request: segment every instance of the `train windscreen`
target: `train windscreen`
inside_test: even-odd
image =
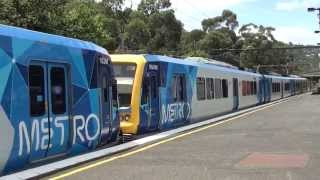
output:
[[[120,64],[115,64],[113,65],[114,69],[114,72],[117,80],[117,84],[119,100],[119,106],[122,107],[129,107],[131,103],[132,88],[133,86],[134,78],[136,70],[136,64],[132,64],[118,63]]]

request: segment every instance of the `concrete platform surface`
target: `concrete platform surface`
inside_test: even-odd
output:
[[[169,180],[174,179],[189,180],[205,179],[212,180],[216,179],[221,180],[303,180],[316,180],[320,179],[320,96],[303,95],[303,96],[292,98],[288,101],[246,116],[186,136],[162,143],[148,149],[132,150],[133,153],[127,152],[102,159],[77,167],[60,172],[44,179],[52,178],[75,179],[73,180],[85,179],[96,180],[94,179],[127,180]],[[93,166],[87,170],[88,166]]]

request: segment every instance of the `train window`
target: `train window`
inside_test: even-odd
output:
[[[278,87],[279,85],[279,92],[281,92],[281,83],[279,83]]]
[[[108,87],[109,89],[106,75],[103,75],[102,81],[103,85],[102,87],[104,100],[105,103],[109,102],[109,94]]]
[[[152,98],[156,98],[158,93],[157,91],[158,90],[157,81],[157,80],[156,76],[152,76],[150,77],[151,83],[150,81],[151,85],[151,96]]]
[[[223,97],[226,98],[228,97],[228,80],[224,79],[223,78],[222,83]]]
[[[30,115],[33,116],[41,116],[45,114],[45,93],[44,82],[45,84],[44,77],[44,71],[43,67],[34,65],[31,65],[29,68],[29,86],[30,106]]]
[[[148,81],[149,82],[147,78],[146,77],[143,81],[142,87],[142,91],[141,104],[143,105],[148,104],[148,99],[149,89],[149,85]]]
[[[185,86],[185,77],[182,75],[178,75],[177,78],[177,99],[179,102],[183,101],[185,97],[185,93],[184,93],[186,89]]]
[[[257,82],[255,81],[253,81],[254,93],[255,94],[257,94]]]
[[[65,72],[64,68],[57,67],[53,67],[50,71],[51,89],[52,110],[52,112],[55,114],[64,114],[66,111],[66,96],[65,77]]]
[[[247,86],[246,81],[242,81],[242,95],[245,96],[247,95],[246,84]]]
[[[281,91],[281,83],[272,83],[272,92],[276,93]]]
[[[185,97],[186,83],[185,76],[181,74],[177,75],[175,75],[173,76],[172,85],[172,93],[174,102],[179,102],[184,101]]]
[[[198,100],[205,100],[205,78],[200,77],[198,78],[197,79],[197,96]]]
[[[249,89],[248,87],[249,91],[248,94],[251,95],[253,95],[253,90],[252,81],[248,81],[248,85]]]
[[[246,95],[249,96],[250,94],[250,85],[249,81],[245,81],[246,85]]]
[[[255,81],[250,81],[251,91],[251,95],[255,95],[256,93],[255,87],[254,84],[255,86]]]
[[[112,105],[114,108],[118,108],[118,93],[117,86],[117,82],[114,78],[112,81]]]
[[[280,93],[282,88],[281,87],[281,83],[279,83],[279,91]]]
[[[275,83],[272,83],[272,92],[275,92]]]
[[[215,84],[214,82],[215,86],[215,97],[218,99],[222,97],[222,91],[221,80],[219,79],[215,79]]]
[[[174,102],[176,102],[178,98],[177,97],[177,86],[176,88],[177,84],[177,76],[174,75],[172,79],[171,87],[172,89],[172,93],[171,91]]]
[[[214,82],[213,78],[207,78],[206,81],[207,95],[207,99],[214,99]]]

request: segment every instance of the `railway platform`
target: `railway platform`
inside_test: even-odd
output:
[[[280,180],[319,179],[320,175],[320,96],[307,94],[290,98],[286,101],[266,107],[228,119],[224,121],[188,131],[163,140],[116,154],[68,169],[41,178],[43,179],[68,179],[72,180],[85,179],[144,180],[182,179],[187,180],[201,179],[242,180]]]

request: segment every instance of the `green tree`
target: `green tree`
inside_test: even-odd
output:
[[[146,15],[150,15],[156,13],[157,13],[162,10],[165,10],[171,7],[171,3],[170,0],[141,0],[140,4],[138,6],[138,10],[142,12]]]
[[[178,20],[176,18],[173,10],[165,10],[167,11],[162,11],[158,13],[152,14],[149,19],[149,24],[148,22],[151,38],[148,45],[150,48],[150,50],[157,51],[177,51],[178,49],[181,38],[183,27],[182,23]]]
[[[150,39],[150,33],[148,27],[148,25],[142,20],[137,18],[133,18],[125,28],[125,43],[128,49],[133,50],[142,50],[147,48],[146,46],[148,43]]]
[[[183,31],[181,38],[181,49],[182,53],[187,55],[188,56],[199,56],[200,54],[204,55],[206,53],[200,49],[200,45],[199,42],[204,38],[206,34],[205,32],[201,30],[196,29],[189,32],[185,31]],[[205,55],[206,57],[207,55],[207,54]],[[200,52],[201,51],[203,52]]]
[[[205,52],[209,53],[214,49],[224,49],[232,46],[232,40],[227,34],[217,31],[213,31],[206,34],[206,36],[200,42],[201,47]]]
[[[112,51],[116,49],[118,45],[119,27],[116,19],[107,17],[105,15],[96,3],[87,1],[73,1],[67,5],[64,14],[64,22],[65,28],[64,35],[94,42]]]
[[[33,30],[51,33],[59,33],[63,27],[62,22],[64,9],[66,4],[67,4],[68,0],[43,0],[41,1],[37,0],[2,0],[0,3],[0,23],[16,26],[27,28]]]
[[[239,23],[237,19],[237,15],[231,11],[229,10],[223,10],[222,14],[223,15],[212,18],[204,19],[202,22],[202,26],[204,31],[207,32],[218,30],[224,28],[229,29],[227,30],[233,31],[238,27]]]
[[[237,15],[229,10],[224,10],[221,15],[211,18],[205,19],[202,21],[202,25],[203,31],[207,33],[200,42],[200,46],[203,51],[207,53],[209,57],[217,57],[217,49],[222,49],[239,48],[239,43],[237,44],[239,38],[235,32],[235,29],[238,27],[239,23],[237,19]],[[238,61],[232,58],[237,58],[231,53],[226,53],[224,54],[220,54],[217,58],[222,58],[223,61],[230,62],[234,64]]]

